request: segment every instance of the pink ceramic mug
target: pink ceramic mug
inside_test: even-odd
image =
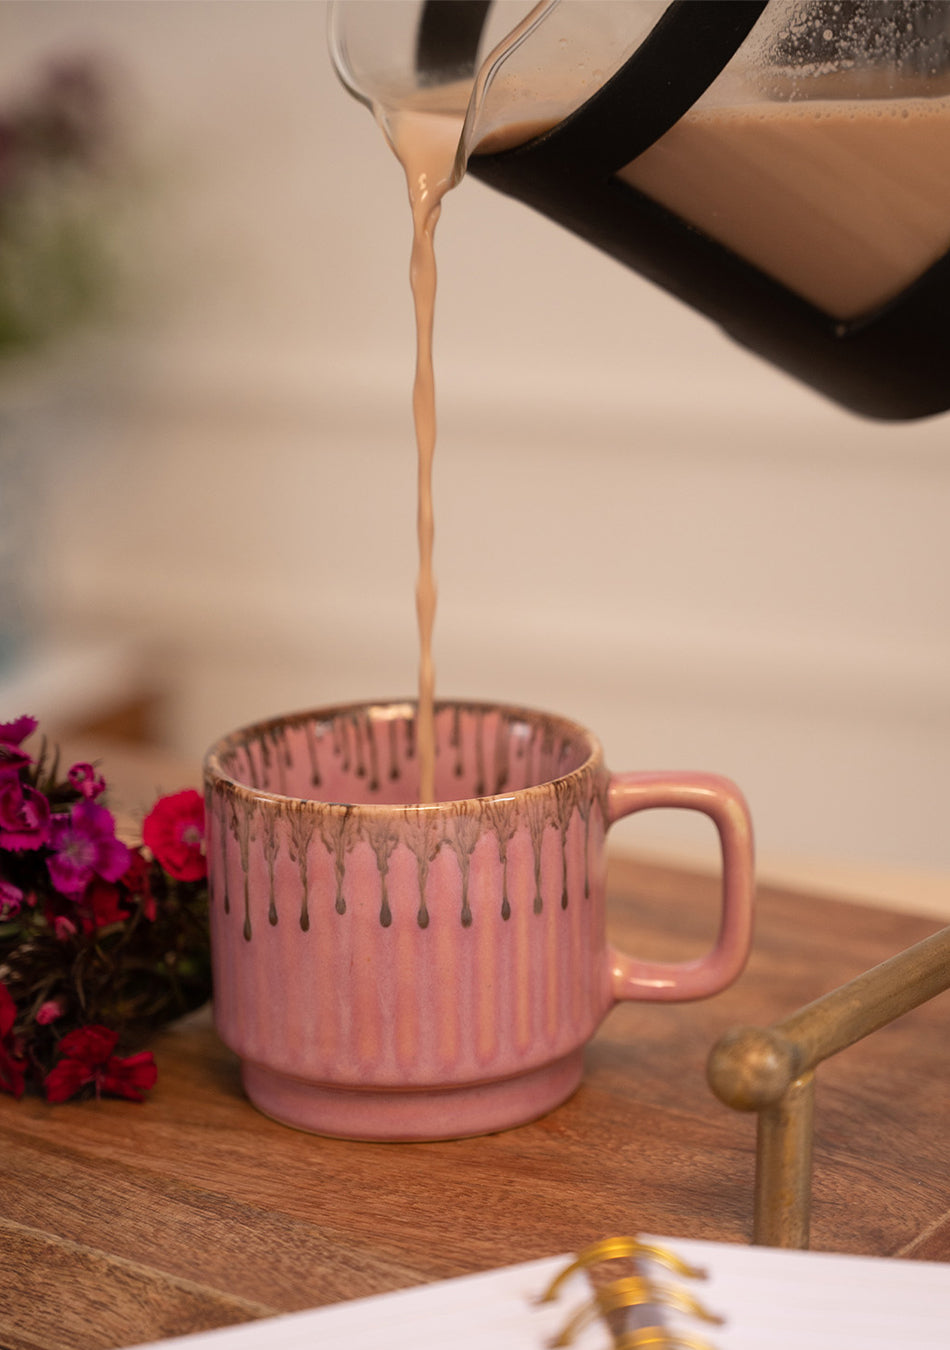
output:
[[[419,805],[412,703],[347,705],[276,719],[234,733],[213,746],[205,761],[215,1021],[222,1040],[240,1056],[246,1093],[262,1112],[299,1128],[344,1137],[398,1140],[463,1136],[494,1131],[531,1120],[562,1102],[581,1081],[583,1046],[617,1000],[691,1000],[720,992],[744,967],[750,943],[753,888],[752,828],[742,795],[728,780],[699,773],[608,773],[596,738],[569,720],[520,708],[466,702],[437,705],[436,804]],[[722,921],[716,946],[700,960],[677,965],[645,962],[608,947],[605,930],[605,834],[615,819],[651,807],[684,807],[709,814],[720,833],[723,864]]]

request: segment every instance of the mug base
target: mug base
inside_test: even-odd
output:
[[[583,1049],[578,1049],[552,1064],[506,1079],[456,1086],[421,1088],[345,1088],[312,1083],[277,1072],[252,1061],[242,1061],[242,1077],[247,1096],[256,1108],[275,1121],[306,1132],[344,1139],[384,1142],[429,1141],[469,1137],[509,1129],[539,1118],[564,1102],[579,1086],[583,1068]]]

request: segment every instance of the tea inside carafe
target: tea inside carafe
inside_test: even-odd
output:
[[[619,172],[618,177],[833,317],[848,321],[885,304],[918,278],[950,248],[950,36],[946,4],[839,3],[794,4],[776,7],[708,93],[661,138]]]
[[[670,5],[624,65],[573,114],[528,143],[500,148],[497,140],[479,146],[469,162],[469,173],[555,219],[719,323],[737,341],[853,411],[873,417],[904,420],[950,409],[950,5],[944,0],[774,0],[764,4],[684,2]]]

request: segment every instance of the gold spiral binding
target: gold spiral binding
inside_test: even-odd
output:
[[[639,1273],[618,1279],[595,1290],[593,1298],[568,1317],[559,1335],[548,1344],[552,1347],[569,1346],[583,1328],[599,1317],[606,1318],[625,1309],[640,1308],[642,1322],[649,1317],[648,1307],[665,1306],[697,1320],[720,1326],[724,1320],[710,1311],[688,1290],[660,1282]],[[669,1248],[630,1237],[614,1237],[589,1245],[555,1276],[537,1302],[544,1303],[553,1301],[570,1276],[580,1270],[587,1270],[612,1260],[628,1258],[649,1260],[685,1279],[706,1279],[708,1272],[688,1264]],[[674,1331],[659,1325],[641,1325],[613,1335],[613,1350],[715,1350],[710,1342],[690,1332]]]
[[[691,1266],[666,1247],[643,1242],[633,1237],[612,1237],[597,1242],[583,1249],[554,1279],[538,1299],[539,1304],[554,1300],[569,1277],[579,1270],[588,1269],[602,1262],[614,1259],[643,1257],[654,1261],[682,1278],[695,1279],[706,1279],[706,1270]]]
[[[549,1343],[553,1347],[569,1346],[581,1330],[597,1317],[628,1308],[652,1304],[665,1306],[707,1323],[722,1325],[722,1318],[708,1311],[689,1291],[653,1282],[642,1276],[630,1276],[616,1281],[598,1290],[592,1300],[585,1304],[568,1319],[558,1336]]]
[[[689,1333],[673,1332],[661,1327],[645,1327],[629,1332],[624,1333],[614,1339],[614,1350],[715,1350],[709,1341]]]
[[[630,1276],[618,1280],[598,1290],[596,1300],[602,1312],[607,1313],[644,1303],[658,1303],[675,1309],[699,1320],[715,1325],[722,1325],[724,1318],[707,1310],[697,1298],[687,1290],[674,1286],[660,1284],[643,1276]]]

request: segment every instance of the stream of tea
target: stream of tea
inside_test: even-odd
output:
[[[433,238],[445,193],[459,181],[456,158],[463,131],[469,93],[483,89],[487,72],[512,49],[551,6],[555,0],[540,0],[488,54],[471,86],[459,101],[460,84],[450,87],[455,97],[442,102],[437,110],[414,106],[374,107],[375,117],[405,171],[412,215],[413,233],[410,269],[417,337],[413,406],[417,447],[418,502],[417,521],[419,563],[416,590],[416,605],[419,635],[419,679],[416,730],[419,771],[419,802],[436,800],[435,775],[434,665],[432,647],[437,595],[433,568],[434,518],[432,481],[436,431],[435,392],[432,347],[437,272]],[[449,90],[441,90],[440,97],[444,101]]]
[[[433,564],[434,518],[432,477],[436,434],[435,387],[432,349],[437,272],[433,239],[443,197],[453,184],[453,167],[462,125],[461,117],[403,109],[388,116],[385,130],[405,171],[412,213],[413,231],[410,272],[416,322],[416,362],[413,395],[413,409],[417,447],[417,522],[419,563],[416,590],[416,605],[419,635],[419,683],[416,735],[419,770],[419,801],[435,801],[434,665],[432,643],[436,606],[436,589]]]

